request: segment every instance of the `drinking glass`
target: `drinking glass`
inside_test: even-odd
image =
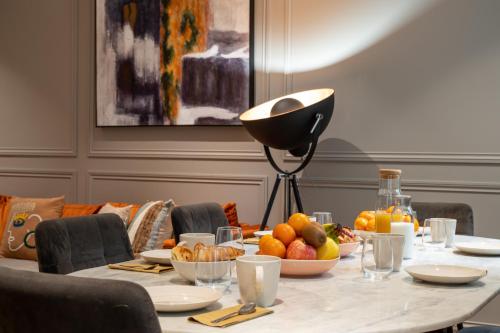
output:
[[[322,225],[326,224],[330,224],[333,223],[333,219],[332,218],[333,214],[330,212],[314,212],[312,216],[316,218],[316,222],[317,222]]]
[[[244,251],[243,233],[241,227],[229,226],[224,227],[218,227],[216,234],[216,245],[224,247],[232,247]],[[236,269],[236,265],[235,261],[231,261],[231,279],[233,283],[237,283],[236,275],[237,275]]]
[[[377,234],[366,237],[363,241],[361,263],[361,267],[365,278],[372,280],[381,280],[386,278],[393,270],[394,261],[393,254],[393,245],[390,237],[386,234]]]
[[[225,247],[217,246],[209,246],[199,249],[195,254],[195,285],[209,287],[224,292],[229,289],[231,282],[231,266],[230,257]]]
[[[225,227],[220,227],[217,229],[216,236],[215,244],[220,246],[229,247],[233,247],[239,249],[244,249],[243,237],[243,233],[241,227],[227,226]]]

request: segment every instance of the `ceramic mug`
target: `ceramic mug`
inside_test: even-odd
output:
[[[253,302],[262,307],[272,306],[275,301],[280,277],[281,259],[275,256],[261,255],[253,255],[249,256],[241,256],[236,259],[236,268],[241,299],[245,304]]]
[[[197,243],[201,243],[208,246],[210,245],[214,245],[215,243],[215,235],[210,233],[184,233],[180,235],[180,242],[184,242],[184,245],[191,249],[195,248],[194,247]]]
[[[430,242],[427,242],[425,234],[422,237],[422,241],[424,245],[428,245],[436,247],[452,247],[454,242],[455,237],[457,220],[456,219],[442,218],[429,218],[424,221],[424,231],[428,225],[430,228]]]

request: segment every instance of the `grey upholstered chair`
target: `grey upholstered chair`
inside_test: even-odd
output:
[[[201,204],[195,204],[175,207],[172,211],[172,218],[173,230],[176,242],[179,242],[179,235],[183,233],[198,232],[211,233],[215,234],[218,227],[224,226],[228,226],[228,221],[222,207],[216,203],[203,203]]]
[[[412,207],[415,212],[416,211],[418,219],[422,225],[425,219],[433,217],[450,218],[457,219],[456,233],[463,235],[474,235],[474,230],[473,213],[472,209],[469,205],[461,203],[416,202],[412,202]]]
[[[75,271],[134,259],[129,239],[124,225],[120,217],[115,214],[97,214],[89,216],[66,218],[41,222],[37,227],[35,231],[36,247],[40,272],[63,274],[67,274]]]
[[[111,332],[130,333],[157,333],[161,332],[160,324],[150,297],[144,288],[137,284],[125,281],[84,278],[16,270],[0,267],[0,333],[22,333],[26,332],[47,333],[90,333],[107,333]]]

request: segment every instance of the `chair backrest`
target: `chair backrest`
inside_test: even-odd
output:
[[[40,333],[57,333],[61,332],[84,333],[118,332],[123,333],[157,333],[161,332],[160,324],[150,297],[143,287],[135,283],[125,281],[84,278],[16,270],[0,267],[0,332],[5,333],[33,332]]]
[[[40,222],[35,231],[36,247],[40,272],[63,274],[67,274],[75,271],[134,259],[129,239],[124,225],[120,217],[115,214],[98,214],[89,216],[65,218]]]
[[[474,233],[473,213],[472,209],[469,205],[461,203],[418,202],[412,202],[412,207],[417,213],[417,218],[422,224],[425,219],[435,217],[448,218],[452,218],[457,220],[456,234],[473,235]]]
[[[228,226],[228,221],[222,207],[216,203],[203,203],[201,204],[195,204],[175,207],[172,211],[172,218],[173,230],[176,242],[179,242],[179,235],[183,233],[198,232],[212,233],[215,234],[218,227],[224,226]]]

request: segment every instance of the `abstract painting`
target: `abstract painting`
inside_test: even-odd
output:
[[[253,104],[252,4],[252,0],[96,0],[96,80],[97,126],[212,125],[240,125],[238,117]]]

